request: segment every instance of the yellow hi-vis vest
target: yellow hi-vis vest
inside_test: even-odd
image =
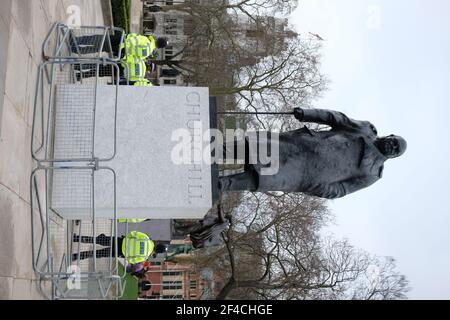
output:
[[[129,264],[135,264],[143,262],[147,260],[152,253],[154,249],[154,243],[146,234],[136,231],[132,231],[123,239],[122,246],[122,252]]]
[[[150,80],[144,79],[140,79],[142,80],[135,81],[133,85],[136,86],[153,86],[152,82],[148,81]]]
[[[145,59],[151,55],[156,48],[156,42],[153,36],[148,37],[134,33],[126,35],[125,43],[121,46],[125,47],[127,57],[128,56],[133,56]]]
[[[146,73],[146,66],[145,61],[137,57],[134,57],[130,56],[124,61],[121,62],[127,66],[124,66],[125,70],[125,77],[130,81],[136,81],[140,80],[144,78]]]
[[[130,218],[122,218],[118,219],[118,222],[121,223],[139,223],[145,221],[146,219]]]

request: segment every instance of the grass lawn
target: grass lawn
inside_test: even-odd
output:
[[[137,300],[138,298],[138,278],[129,274],[127,274],[124,279],[124,284],[125,288],[124,293],[121,299],[119,300]],[[119,265],[119,274],[123,274],[124,270],[122,265],[120,263]]]
[[[131,4],[131,0],[111,0],[111,3],[113,15],[113,19],[114,25],[115,27],[119,27],[124,29],[126,33],[129,33],[130,29],[130,16]]]

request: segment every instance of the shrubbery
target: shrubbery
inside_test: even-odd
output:
[[[130,25],[130,16],[131,0],[111,0],[112,11],[113,15],[113,22],[115,27],[119,27],[124,29],[127,33],[129,33]]]

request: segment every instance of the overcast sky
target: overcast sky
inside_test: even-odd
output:
[[[413,299],[450,299],[450,209],[449,205],[450,153],[450,0],[300,0],[300,7],[291,15],[291,21],[305,38],[308,32],[318,33],[324,40],[322,71],[331,79],[330,90],[315,103],[315,107],[336,109],[355,119],[371,121],[377,128],[380,135],[399,134],[408,140],[408,150],[404,156],[386,162],[383,178],[369,188],[330,203],[331,208],[336,217],[336,224],[331,230],[340,237],[347,237],[351,243],[371,253],[383,256],[392,256],[397,260],[398,270],[407,276],[413,289],[408,296]]]

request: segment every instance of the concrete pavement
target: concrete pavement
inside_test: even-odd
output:
[[[0,12],[0,299],[38,299],[42,298],[37,289],[36,277],[32,269],[29,179],[33,166],[30,152],[33,103],[38,66],[41,61],[41,45],[52,24],[57,21],[66,22],[70,14],[71,5],[77,5],[80,9],[82,25],[103,25],[103,17],[101,0],[2,0],[2,8]]]
[[[141,33],[142,31],[143,10],[143,5],[141,0],[131,0],[130,17],[130,33]]]

